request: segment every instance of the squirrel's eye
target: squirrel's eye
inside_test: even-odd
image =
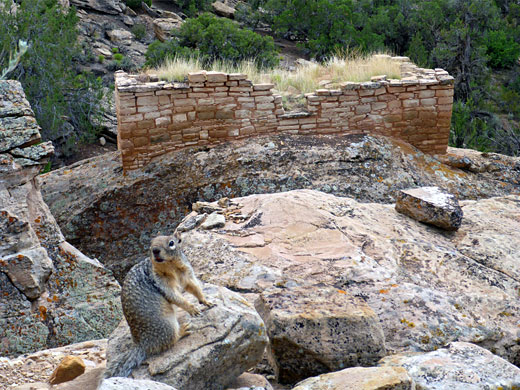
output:
[[[173,249],[175,247],[175,243],[173,240],[169,242],[169,247]]]

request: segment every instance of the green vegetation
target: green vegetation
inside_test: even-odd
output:
[[[77,26],[78,20],[74,7],[67,10],[62,9],[56,0],[24,0],[18,3],[15,11],[10,0],[0,0],[0,69],[5,69],[9,64],[9,53],[21,40],[31,43],[16,67],[9,73],[9,77],[20,81],[42,129],[42,137],[47,140],[52,140],[65,154],[70,151],[75,142],[93,137],[98,130],[95,124],[102,114],[100,102],[103,98],[101,81],[90,74],[79,73],[76,69],[80,60],[92,55],[82,52],[77,39],[78,35]]]
[[[141,7],[141,3],[143,2],[149,6],[153,5],[152,4],[152,0],[125,0],[125,4],[129,7],[135,10],[140,9]]]
[[[310,55],[322,61],[346,47],[368,52],[385,48],[399,55],[407,55],[420,66],[445,68],[456,79],[455,97],[458,102],[454,109],[452,141],[454,145],[515,154],[520,154],[520,150],[503,146],[509,142],[497,141],[501,139],[508,139],[514,144],[514,137],[520,137],[518,108],[518,100],[514,103],[518,92],[510,82],[503,82],[497,74],[505,75],[504,80],[518,80],[518,64],[520,53],[520,4],[513,0],[355,0],[314,0],[250,0],[239,8],[236,17],[243,24],[252,27],[268,24],[275,35],[296,41]],[[497,82],[503,84],[498,88],[494,86]]]
[[[136,39],[141,40],[145,37],[146,31],[146,26],[143,24],[135,24],[131,29],[132,34],[134,35]]]
[[[277,52],[272,37],[264,37],[249,30],[240,29],[236,23],[226,19],[220,19],[209,13],[205,13],[196,18],[187,19],[180,29],[172,39],[164,43],[157,41],[150,45],[146,54],[147,66],[158,66],[168,58],[183,57],[196,57],[206,64],[216,61],[227,61],[235,64],[247,60],[253,60],[258,67],[274,67],[278,62]]]

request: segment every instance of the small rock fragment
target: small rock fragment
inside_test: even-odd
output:
[[[269,382],[264,376],[257,374],[248,373],[246,372],[237,377],[233,383],[229,387],[227,390],[244,389],[250,389],[273,390],[273,388]]]
[[[203,213],[205,214],[202,214],[192,215],[185,218],[178,226],[176,230],[179,232],[183,232],[191,230],[195,228],[206,218],[207,214]]]
[[[208,230],[210,229],[223,227],[225,224],[225,219],[224,215],[214,212],[208,216],[201,226],[202,228]]]
[[[77,377],[85,372],[86,365],[80,357],[74,356],[69,355],[64,358],[52,374],[49,380],[49,383],[53,384],[53,385],[69,381]]]
[[[421,222],[431,224],[446,230],[457,230],[462,224],[463,211],[454,195],[443,192],[437,187],[421,187],[419,188],[402,190],[398,193],[395,208],[397,211]]]

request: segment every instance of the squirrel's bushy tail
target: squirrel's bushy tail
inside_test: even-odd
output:
[[[114,361],[108,366],[104,376],[105,378],[114,377],[127,377],[131,374],[132,370],[140,365],[146,358],[146,352],[141,348],[137,346],[133,348],[123,355],[116,361]]]

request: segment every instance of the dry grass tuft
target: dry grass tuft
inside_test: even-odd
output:
[[[209,67],[203,67],[201,62],[195,58],[189,59],[179,58],[169,59],[161,67],[147,70],[149,74],[156,74],[161,80],[176,81],[184,81],[188,73],[204,70],[220,71],[226,73],[242,73],[247,74],[249,79],[254,83],[273,83],[277,91],[283,94],[291,94],[296,95],[315,91],[320,88],[333,88],[335,84],[347,81],[358,82],[369,81],[374,76],[385,75],[390,79],[400,79],[400,63],[391,60],[390,56],[384,55],[360,55],[356,53],[343,53],[321,64],[308,62],[300,66],[294,71],[278,68],[267,70],[258,69],[252,61],[245,61],[237,65],[223,62],[215,62]]]

